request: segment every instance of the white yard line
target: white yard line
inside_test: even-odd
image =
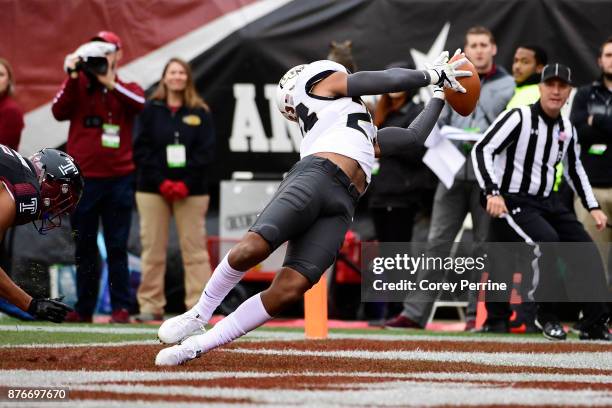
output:
[[[475,342],[498,343],[550,343],[550,341],[543,338],[517,335],[485,336],[434,335],[415,332],[407,334],[387,334],[382,330],[369,333],[329,333],[329,339],[361,339],[385,341],[429,341],[452,342]],[[0,324],[0,332],[44,332],[117,334],[149,334],[156,336],[158,328],[136,328],[111,326],[107,327],[82,325],[74,326],[63,325],[59,326],[39,325],[16,325]],[[277,331],[257,330],[248,334],[243,338],[251,340],[266,340],[271,339],[283,341],[305,340],[304,333],[299,331]],[[596,344],[609,345],[612,352],[612,342],[590,341],[587,344]],[[576,339],[569,339],[565,342],[580,342]]]
[[[325,357],[383,360],[407,360],[473,363],[497,366],[555,367],[562,368],[577,368],[603,370],[612,370],[612,353],[600,352],[552,353],[516,353],[501,352],[493,353],[446,351],[442,352],[417,350],[411,351],[381,351],[347,350],[325,351],[258,349],[227,349],[226,352],[235,353],[263,355]]]
[[[153,396],[190,396],[214,398],[238,398],[251,400],[252,404],[205,404],[214,407],[299,405],[300,406],[335,407],[397,406],[398,402],[407,406],[456,405],[459,400],[462,405],[487,405],[500,404],[542,405],[612,406],[612,391],[589,391],[587,383],[584,390],[555,390],[532,388],[516,388],[501,383],[519,383],[527,381],[543,381],[601,383],[612,383],[612,376],[585,375],[501,373],[497,374],[463,373],[385,373],[365,372],[349,373],[327,372],[283,373],[242,372],[217,372],[89,371],[0,370],[0,385],[11,387],[67,387],[71,390],[110,392],[124,395],[143,394]],[[351,392],[335,390],[255,389],[251,388],[207,387],[184,385],[96,384],[102,382],[115,381],[144,382],[148,381],[253,378],[277,377],[286,379],[292,375],[346,377],[346,383],[334,386],[351,386]],[[27,404],[32,407],[59,408],[76,406],[91,408],[133,406],[137,407],[184,408],[201,406],[201,403],[86,400],[79,400],[77,404],[74,399],[66,401],[47,401]],[[445,383],[409,380],[412,378],[444,380],[460,379],[477,382]],[[371,377],[395,379],[376,383],[360,383],[354,379]],[[0,406],[9,406],[7,401],[0,401]],[[440,392],[442,386],[445,392]]]
[[[90,333],[113,334],[151,334],[156,335],[158,330],[157,328],[145,328],[123,327],[101,327],[82,325],[77,326],[61,325],[56,326],[40,325],[0,325],[0,331],[9,332],[37,332],[60,333]]]
[[[118,341],[102,343],[103,342],[83,343],[52,343],[48,344],[44,343],[30,343],[18,344],[0,345],[0,349],[10,349],[17,348],[36,349],[49,348],[54,349],[69,348],[90,348],[113,347],[135,346],[140,345],[161,345],[158,340],[137,340],[133,341]]]
[[[484,384],[444,384],[444,392],[440,392],[440,383],[402,381],[385,384],[368,384],[362,389],[351,390],[351,392],[332,390],[258,389],[244,388],[196,387],[191,386],[91,385],[80,385],[73,388],[84,391],[112,392],[122,394],[132,394],[192,396],[215,398],[246,398],[257,404],[284,404],[316,406],[330,405],[337,406],[397,406],[399,401],[403,405],[420,406],[455,405],[459,401],[464,405],[522,404],[527,405],[539,405],[545,402],[548,405],[559,405],[608,406],[612,405],[612,392],[585,390],[574,391],[525,388],[517,389]]]
[[[197,380],[251,378],[272,378],[279,377],[286,378],[294,376],[319,377],[378,378],[445,380],[455,380],[481,382],[566,382],[612,384],[612,376],[603,375],[558,374],[536,373],[502,373],[438,372],[401,373],[383,372],[340,372],[336,371],[300,372],[256,372],[252,371],[238,372],[223,372],[213,371],[209,372],[175,371],[101,371],[79,370],[0,370],[0,386],[66,386],[74,384],[82,384],[104,382],[118,382],[122,381],[137,382],[163,381],[174,380]]]
[[[375,334],[376,332],[372,334],[350,333],[330,333],[329,338],[334,339],[360,339],[390,341],[417,341],[466,342],[505,343],[509,344],[518,343],[546,343],[550,344],[551,341],[541,337],[526,336],[519,334],[502,334],[498,336],[472,334],[470,335],[435,335],[422,333],[418,331],[413,331],[409,334]],[[606,341],[589,341],[586,343],[575,338],[569,338],[564,343],[600,344],[609,346],[612,352],[612,342]],[[380,333],[386,332],[381,329]]]
[[[180,402],[146,401],[106,400],[78,400],[78,404],[75,400],[69,400],[65,401],[28,401],[27,408],[74,408],[76,405],[80,408],[120,408],[131,407],[154,408],[200,408],[204,406],[201,402]],[[204,405],[208,408],[225,408],[248,407],[261,407],[261,404],[241,404],[211,403],[208,402]],[[27,406],[20,403],[11,403],[0,401],[0,408],[5,407],[21,407],[25,408]]]

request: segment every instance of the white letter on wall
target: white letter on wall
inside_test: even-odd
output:
[[[229,142],[230,151],[235,152],[269,152],[269,142],[266,136],[256,104],[255,99],[255,86],[252,84],[240,84],[238,83],[233,86],[234,97],[236,101],[231,134]]]

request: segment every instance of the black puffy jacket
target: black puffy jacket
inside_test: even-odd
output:
[[[578,140],[581,145],[581,160],[593,187],[612,187],[612,92],[605,87],[601,81],[596,81],[591,84],[579,88],[574,98],[570,118],[578,133]],[[593,145],[604,145],[607,149],[601,154],[595,154]],[[592,127],[587,121],[591,114],[593,116]]]
[[[134,158],[137,174],[137,190],[144,192],[158,192],[159,186],[164,179],[185,181],[191,195],[197,195],[208,194],[208,176],[210,171],[209,167],[213,160],[215,149],[215,134],[211,113],[202,108],[191,109],[183,106],[173,113],[163,101],[153,100],[146,103],[145,107],[138,119],[135,127]],[[167,163],[166,150],[167,145],[173,144],[177,141],[185,146],[186,152],[186,166],[179,168],[170,168]]]

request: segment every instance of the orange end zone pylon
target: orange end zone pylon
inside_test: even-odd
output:
[[[306,339],[323,339],[328,337],[328,321],[327,298],[327,273],[324,273],[318,283],[305,293],[304,298],[305,332]]]
[[[478,296],[477,302],[476,321],[475,328],[480,329],[484,326],[487,317],[487,313],[485,303],[485,291],[480,289]],[[481,283],[486,282],[489,276],[489,272],[483,272],[481,278]]]

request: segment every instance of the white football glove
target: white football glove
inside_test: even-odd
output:
[[[73,53],[84,60],[86,60],[90,57],[103,57],[110,53],[115,52],[117,49],[115,45],[110,43],[99,41],[93,41],[82,45]]]
[[[440,55],[433,63],[425,65],[426,67],[431,79],[430,83],[433,85],[443,86],[445,88],[449,88],[462,93],[466,93],[465,88],[458,82],[457,78],[466,77],[472,77],[471,71],[459,70],[456,69],[468,61],[465,56],[448,64],[449,56],[448,51],[444,51]],[[460,54],[461,50],[457,49],[454,55]]]
[[[443,87],[441,86],[435,85],[433,86],[432,87],[432,97],[440,99],[444,101],[445,100],[445,96]]]

